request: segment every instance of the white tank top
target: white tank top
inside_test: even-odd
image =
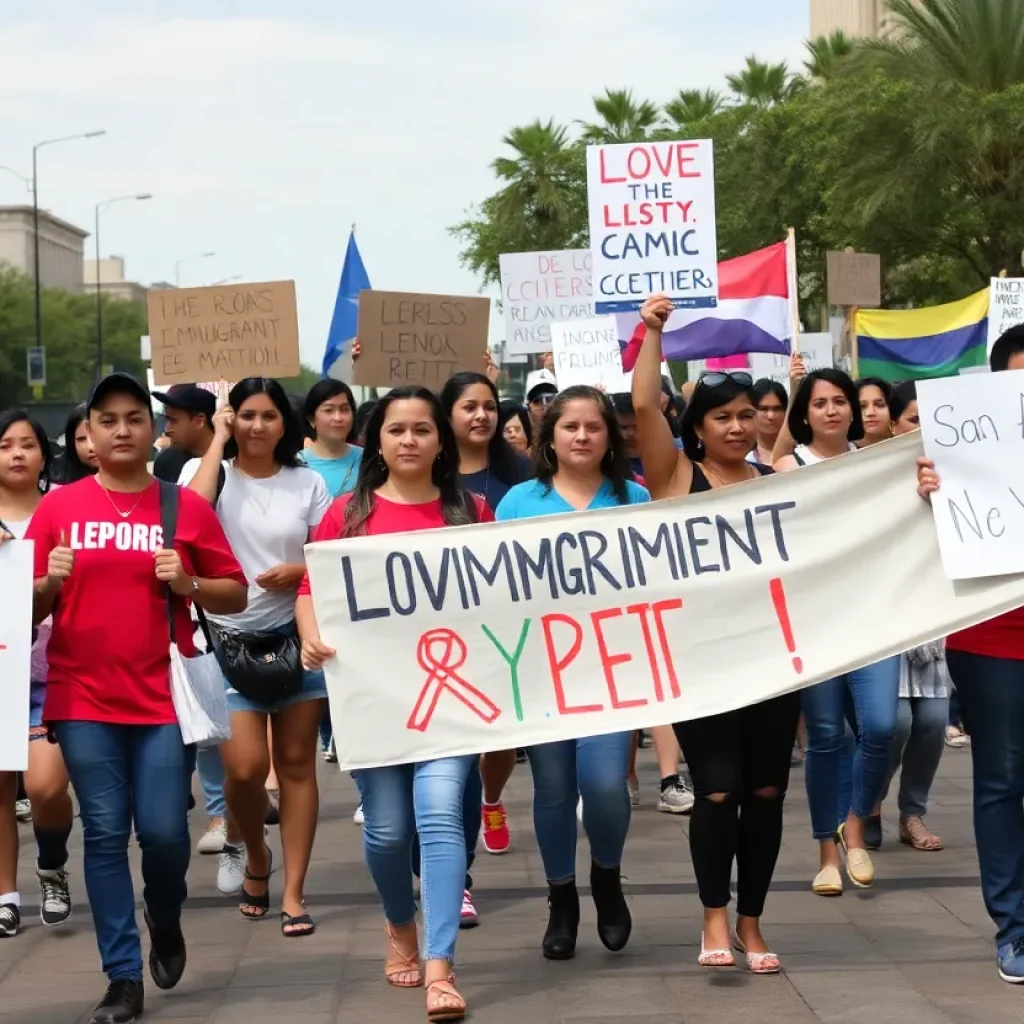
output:
[[[825,460],[820,456],[811,451],[810,447],[806,445],[798,445],[793,452],[794,457],[801,466],[813,465]],[[856,450],[856,446],[850,442],[848,449],[851,451]]]

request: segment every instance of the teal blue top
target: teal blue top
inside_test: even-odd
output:
[[[311,449],[306,449],[300,453],[299,458],[307,466],[319,474],[324,480],[331,495],[335,497],[351,492],[355,488],[358,478],[363,449],[350,444],[345,455],[337,458],[324,458],[315,454]]]
[[[512,520],[573,511],[573,507],[560,496],[554,487],[548,488],[541,481],[531,480],[512,487],[500,502],[495,512],[497,521]],[[619,503],[611,483],[606,477],[586,510],[603,509],[617,507]],[[627,504],[648,503],[651,499],[647,489],[633,481],[626,481]]]

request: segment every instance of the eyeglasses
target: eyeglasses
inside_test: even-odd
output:
[[[740,386],[748,388],[753,385],[753,377],[749,372],[737,370],[733,371],[704,371],[698,379],[698,385],[703,385],[709,387],[716,387],[726,383],[730,379]]]
[[[530,404],[540,404],[546,406],[554,402],[555,398],[557,397],[556,393],[550,392],[544,392],[528,400]]]

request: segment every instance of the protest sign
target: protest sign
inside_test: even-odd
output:
[[[833,364],[833,348],[834,340],[831,333],[810,333],[799,335],[800,350],[808,373],[821,368],[831,368]],[[755,380],[766,378],[776,381],[788,389],[790,385],[789,373],[790,367],[790,355],[763,353],[750,353],[749,358],[750,371]]]
[[[830,251],[826,253],[827,301],[832,306],[875,308],[881,305],[881,269],[879,254],[861,253],[848,250],[842,252]]]
[[[587,150],[587,183],[595,313],[635,312],[652,292],[665,292],[679,308],[700,308],[717,306],[718,278],[713,143],[709,140],[679,142],[652,142],[590,146]]]
[[[988,324],[987,353],[991,353],[994,343],[1006,331],[1015,326],[1024,324],[1024,278],[992,278],[990,284],[990,298]]]
[[[298,376],[300,367],[295,287],[292,280],[150,291],[147,298],[152,365],[157,386],[223,379],[236,381],[253,376],[285,378]]]
[[[616,323],[614,315],[551,324],[551,349],[554,361],[554,370],[560,390],[575,385],[601,386],[610,391],[614,388],[618,390],[624,376]]]
[[[359,296],[358,333],[362,351],[354,366],[353,382],[358,385],[393,388],[405,385],[419,385],[438,390],[453,373],[464,370],[483,372],[488,345],[490,298],[466,297],[364,290]]]
[[[403,763],[641,728],[717,714],[836,676],[1024,604],[1024,578],[953,583],[943,576],[930,509],[916,494],[916,461],[922,452],[920,436],[911,434],[801,470],[711,492],[638,506],[307,545],[306,554],[321,636],[338,654],[325,664],[338,752],[343,768]],[[871,601],[850,599],[869,592]]]
[[[502,294],[502,306],[506,327],[505,356],[522,355],[551,350],[550,324],[556,321],[577,320],[593,316],[591,277],[591,254],[589,250],[557,251],[501,254],[499,258]]]
[[[3,681],[0,696],[0,772],[25,771],[28,765],[28,736],[32,619],[33,543],[21,541],[8,541],[0,545],[0,677]]]
[[[959,580],[1024,572],[1024,369],[917,381],[920,422],[926,455],[934,462],[941,479],[941,488],[931,499],[943,565],[949,579]]]

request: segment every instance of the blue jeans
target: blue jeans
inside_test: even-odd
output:
[[[858,817],[864,818],[870,815],[885,783],[896,722],[899,679],[899,655],[804,689],[802,699],[807,735],[805,777],[814,839],[823,840],[834,837],[840,805],[840,783],[847,700],[851,700],[857,728],[857,743],[853,763],[850,809]]]
[[[470,771],[465,788],[463,800],[463,827],[466,849],[467,871],[465,881],[465,888],[468,892],[473,886],[472,878],[469,872],[475,859],[475,855],[482,823],[482,805],[483,785],[478,764]],[[418,832],[412,842],[412,868],[415,876],[420,878],[421,856]]]
[[[1024,936],[1024,759],[1024,660],[993,658],[948,649],[947,663],[958,693],[965,724],[972,738],[974,825],[984,905],[997,927],[997,945]]]
[[[534,829],[549,885],[567,882],[575,878],[577,834],[576,807],[578,797],[583,799],[583,825],[590,844],[592,860],[604,868],[618,867],[621,863],[631,812],[627,781],[631,753],[632,731],[532,746],[528,752],[534,784]]]
[[[225,773],[218,747],[208,747],[197,750],[197,768],[204,795],[204,799],[207,816],[211,818],[224,818],[226,814],[226,803],[224,793],[224,785]]]
[[[333,734],[329,703],[324,705],[324,710],[319,729],[320,740],[322,749],[326,751],[330,750]]]
[[[466,871],[466,847],[463,829],[463,802],[467,779],[478,763],[478,755],[467,755],[417,763],[360,770],[359,779],[364,811],[364,845],[367,864],[381,900],[387,922],[400,927],[414,920],[416,909],[413,893],[411,851],[414,837],[418,834],[421,847],[422,873],[421,892],[426,950],[425,959],[454,960]]]
[[[104,971],[110,979],[141,979],[143,963],[128,852],[133,825],[142,854],[143,901],[156,927],[178,926],[186,893],[186,875],[191,854],[187,817],[189,782],[194,764],[193,749],[184,746],[178,725],[124,726],[98,722],[64,721],[55,723],[55,733],[79,803],[84,836],[84,876]]]
[[[924,817],[927,812],[930,789],[939,765],[944,748],[945,732],[948,722],[948,697],[899,698],[896,732],[890,760],[889,772],[881,797],[882,801],[886,798],[892,778],[902,765],[898,797],[898,807],[901,821],[908,817]]]

